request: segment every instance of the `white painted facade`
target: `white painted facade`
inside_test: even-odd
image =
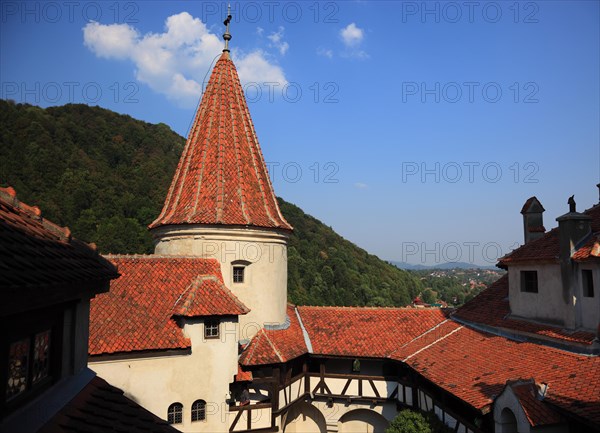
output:
[[[187,225],[185,226],[162,226],[151,231],[156,240],[155,254],[166,255],[193,256],[204,258],[215,258],[220,262],[224,283],[251,311],[240,318],[241,339],[251,339],[264,325],[280,325],[286,322],[287,290],[287,243],[289,235],[285,231],[244,227]],[[238,283],[233,280],[233,266],[244,266],[244,283]]]
[[[572,269],[572,276],[569,294],[563,295],[563,286],[560,266],[556,264],[542,264],[538,263],[511,265],[508,270],[509,284],[509,298],[512,316],[562,326],[571,329],[582,328],[594,332],[600,321],[600,269],[599,265],[587,264],[581,264],[574,262]],[[538,280],[538,293],[523,292],[521,271],[536,271]],[[594,286],[594,297],[583,296],[582,269],[592,270]]]
[[[237,357],[239,333],[240,329],[236,318],[221,319],[219,338],[205,339],[204,334],[204,321],[199,319],[186,320],[182,330],[186,336],[191,339],[193,353],[189,354],[142,357],[131,357],[121,360],[112,360],[90,361],[89,367],[113,385],[124,390],[127,396],[162,419],[167,419],[167,410],[170,405],[177,402],[183,404],[183,422],[173,426],[184,432],[226,432],[229,424],[228,397],[229,384],[233,381],[238,368]],[[191,406],[197,400],[204,400],[206,404],[206,421],[191,422]]]

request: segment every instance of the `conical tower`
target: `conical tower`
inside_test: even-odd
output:
[[[155,254],[216,257],[220,262],[225,283],[252,311],[242,319],[242,338],[252,336],[261,326],[283,324],[285,320],[287,297],[287,241],[292,228],[280,212],[235,66],[228,51],[230,15],[225,22],[227,29],[224,35],[225,49],[214,67],[190,132],[161,213],[150,227],[156,242]]]

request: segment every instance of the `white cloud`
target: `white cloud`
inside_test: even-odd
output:
[[[317,54],[331,59],[332,57],[333,59],[333,52],[331,49],[327,49],[322,47],[319,47],[317,50]]]
[[[260,50],[256,50],[246,55],[234,56],[234,60],[236,63],[236,67],[242,83],[278,83],[280,87],[288,83],[281,67],[269,63],[266,54]]]
[[[368,185],[364,183],[360,182],[357,182],[353,185],[358,189],[367,189],[368,187]]]
[[[135,77],[155,91],[164,95],[183,107],[195,107],[201,94],[202,81],[216,56],[220,55],[224,43],[217,34],[211,33],[203,22],[186,11],[166,18],[164,31],[160,33],[149,33],[142,35],[132,26],[125,24],[117,24],[105,25],[94,22],[88,23],[83,29],[84,45],[100,58],[130,60],[135,64]],[[272,62],[267,54],[261,50],[255,50],[246,54],[235,51],[232,55],[236,64],[242,83],[255,82],[277,82],[282,86],[287,83],[283,69]]]
[[[264,29],[260,26],[256,28],[256,34],[261,37],[262,37],[263,33],[264,33]]]
[[[358,27],[357,27],[355,23],[351,23],[344,28],[340,30],[340,35],[344,44],[348,47],[352,47],[356,46],[361,43],[364,38],[364,31]]]
[[[271,46],[279,50],[281,55],[285,55],[285,54],[289,48],[289,44],[283,40],[284,32],[284,27],[280,26],[277,32],[273,32],[266,37],[272,42]]]

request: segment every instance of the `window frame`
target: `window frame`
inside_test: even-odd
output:
[[[0,415],[12,412],[37,397],[44,392],[60,379],[64,361],[68,363],[68,359],[63,360],[64,316],[69,309],[68,304],[62,304],[55,307],[16,315],[3,319],[3,323],[19,323],[19,329],[14,330],[10,335],[5,334],[0,337],[0,354],[2,354],[0,361]],[[25,390],[8,398],[9,365],[10,345],[27,339],[29,345],[27,354],[26,385]],[[49,346],[46,353],[47,362],[45,375],[34,381],[35,361],[35,341],[37,336],[49,332]]]
[[[220,336],[220,320],[216,318],[209,318],[204,320],[204,339],[218,339]],[[216,328],[216,332],[210,331],[208,330],[215,330]]]
[[[232,266],[232,282],[235,284],[244,284],[245,280],[245,272],[246,266],[241,265],[237,264]],[[239,275],[236,275],[236,271],[241,273],[241,280]]]
[[[175,402],[170,404],[167,410],[167,422],[170,424],[183,424],[183,404],[179,402]]]
[[[582,296],[586,298],[594,298],[595,296],[594,284],[593,271],[592,269],[582,269],[581,276]]]
[[[538,270],[521,270],[520,272],[521,284],[520,291],[524,293],[535,293],[535,294],[539,293],[539,287]],[[534,284],[534,287],[530,286]]]
[[[206,401],[202,399],[198,399],[192,403],[191,410],[191,422],[206,421]]]

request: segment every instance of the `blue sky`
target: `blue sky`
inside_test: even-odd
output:
[[[595,185],[600,179],[600,10],[598,1],[476,2],[367,1],[311,2],[232,2],[231,51],[247,94],[250,109],[277,194],[296,204],[360,246],[385,259],[428,264],[456,260],[488,265],[523,241],[520,208],[526,199],[535,194],[546,208],[545,227],[555,227],[555,218],[568,210],[567,198],[574,193],[580,210],[599,202]],[[48,2],[4,2],[0,4],[0,67],[1,97],[47,106],[76,102],[98,105],[153,123],[164,122],[185,137],[214,58],[220,54],[226,1]]]

